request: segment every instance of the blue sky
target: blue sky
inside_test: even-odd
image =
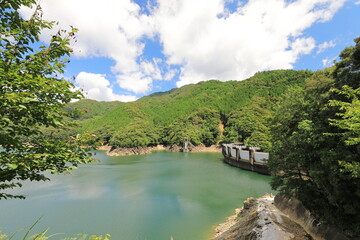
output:
[[[78,27],[77,43],[73,44],[75,54],[66,70],[65,77],[74,79],[76,85],[84,89],[88,98],[105,101],[117,100],[124,101],[131,101],[157,91],[166,91],[173,88],[210,79],[227,80],[244,80],[259,71],[278,69],[306,69],[315,70],[330,66],[343,48],[353,45],[353,39],[360,35],[360,0],[195,0],[108,0],[104,1],[86,0],[47,0],[42,2],[45,18],[59,21],[64,28],[70,25]],[[31,13],[24,9],[23,15]],[[43,40],[47,41],[45,32]]]

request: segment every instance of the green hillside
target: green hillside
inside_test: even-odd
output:
[[[217,110],[222,114],[228,114],[233,110],[247,105],[253,97],[257,96],[266,97],[279,96],[288,86],[296,84],[302,84],[305,78],[311,75],[311,72],[306,71],[278,70],[258,73],[249,79],[242,81],[235,81],[221,82],[216,80],[212,80],[189,85],[173,90],[166,94],[158,96],[151,95],[142,98],[137,101],[141,105],[144,112],[153,120],[155,124],[166,124],[170,123],[176,118],[187,115],[199,108],[206,107]]]
[[[105,114],[113,109],[118,107],[124,103],[118,101],[108,102],[104,102],[88,99],[81,99],[83,100],[79,101],[73,103],[67,104],[64,108],[74,120],[82,120],[96,117],[97,116],[101,116]]]
[[[165,92],[155,93],[144,97],[134,102],[127,103],[113,102],[98,102],[94,100],[83,100],[66,105],[65,110],[69,112],[71,117],[79,123],[76,131],[81,133],[88,132],[96,135],[96,139],[113,145],[126,147],[134,145],[122,140],[127,137],[122,132],[128,132],[132,129],[131,139],[142,138],[150,132],[151,137],[141,145],[168,144],[181,144],[183,137],[189,137],[191,142],[195,145],[200,144],[210,145],[222,140],[235,141],[244,141],[247,136],[238,133],[234,134],[234,120],[227,123],[227,119],[235,116],[235,112],[260,101],[268,103],[265,107],[262,103],[263,108],[270,109],[287,88],[304,84],[306,78],[312,76],[312,71],[276,70],[256,73],[253,77],[243,81],[232,81],[224,82],[213,80],[188,85]],[[225,138],[220,139],[219,124],[225,124]],[[139,133],[134,137],[134,129]],[[116,138],[121,135],[122,141]],[[134,140],[133,142],[143,142]]]

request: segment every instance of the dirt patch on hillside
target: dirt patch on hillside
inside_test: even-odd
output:
[[[208,147],[203,145],[199,145],[197,146],[190,146],[189,149],[190,152],[218,152],[220,153],[222,149],[221,150],[221,146],[217,145],[212,145]]]

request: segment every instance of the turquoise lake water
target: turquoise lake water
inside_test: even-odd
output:
[[[246,171],[222,163],[222,155],[217,153],[186,153],[156,152],[150,155],[119,157],[109,157],[102,151],[97,151],[95,156],[99,162],[81,166],[70,175],[51,175],[52,181],[44,182],[28,182],[17,193],[25,194],[27,198],[23,200],[13,199],[0,201],[0,225],[4,233],[11,234],[20,230],[29,228],[38,218],[42,216],[40,222],[35,226],[34,233],[49,228],[49,233],[72,233],[111,234],[111,240],[168,240],[172,237],[176,240],[199,240],[208,239],[212,235],[213,227],[222,222],[229,216],[234,214],[234,209],[242,206],[242,201],[249,197],[257,197],[272,192],[269,185],[270,177]],[[20,240],[25,230],[16,234]],[[62,239],[65,235],[61,235],[50,239]]]

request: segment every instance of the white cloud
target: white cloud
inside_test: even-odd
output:
[[[328,42],[323,42],[322,44],[318,45],[318,47],[317,54],[318,54],[325,51],[327,48],[331,48],[336,46],[336,45],[332,40]]]
[[[163,80],[168,81],[172,80],[175,76],[177,74],[177,70],[173,69],[167,69],[167,71],[163,79]]]
[[[122,74],[118,74],[117,81],[120,87],[138,94],[143,94],[149,92],[152,88],[152,82],[155,80],[163,80],[162,72],[159,67],[159,63],[161,62],[161,59],[154,58],[152,61],[145,60],[141,60],[139,63],[136,71],[127,72]]]
[[[157,66],[147,60],[138,61],[143,51],[144,45],[140,40],[145,36],[152,37],[153,28],[150,17],[140,14],[140,8],[137,4],[130,0],[109,0],[105,1],[87,0],[49,0],[41,2],[45,19],[59,21],[62,28],[71,25],[79,29],[79,31],[76,36],[77,43],[73,46],[75,55],[85,58],[90,57],[105,57],[115,60],[115,65],[111,67],[112,72],[117,75],[119,79],[127,79],[119,81],[120,85],[126,89],[138,93],[150,90],[150,88],[145,86],[138,86],[144,84],[144,79],[151,79],[162,78]],[[26,9],[22,11],[24,15],[29,15],[33,12]],[[47,40],[44,33],[43,39]],[[134,76],[137,78],[129,79]]]
[[[95,57],[100,56],[113,59],[116,63],[111,69],[116,76],[119,86],[135,93],[146,93],[153,88],[154,80],[170,80],[179,73],[178,86],[210,79],[229,80],[242,80],[261,70],[292,68],[294,64],[302,54],[310,54],[315,47],[315,40],[310,36],[303,36],[303,32],[315,23],[329,21],[346,0],[296,0],[292,1],[278,0],[253,0],[242,4],[239,0],[238,8],[234,12],[224,7],[227,0],[156,0],[156,4],[150,4],[150,14],[145,14],[133,0],[109,0],[105,1],[87,0],[48,0],[42,2],[45,18],[61,22],[62,26],[72,25],[80,29],[78,34],[77,55],[83,57]],[[163,48],[164,60],[144,56],[144,49],[146,42],[143,37],[158,39]],[[174,66],[178,66],[179,72],[175,70]]]
[[[357,5],[360,5],[360,1],[358,1],[354,3]]]
[[[139,94],[145,93],[151,90],[151,86],[152,80],[150,77],[144,77],[142,73],[138,72],[134,72],[129,74],[123,75],[118,75],[117,80],[118,83],[121,88],[129,90]]]
[[[326,58],[322,60],[322,63],[324,67],[332,67],[330,66],[334,65],[334,61],[336,60],[336,57],[332,58]]]
[[[300,0],[287,3],[281,0],[253,0],[241,6],[233,13],[228,13],[224,6],[224,1],[220,0],[194,0],[158,0],[159,5],[153,14],[159,34],[164,46],[164,53],[168,56],[167,63],[172,64],[178,64],[182,66],[180,80],[177,84],[178,86],[210,79],[228,80],[233,79],[244,79],[262,70],[291,68],[301,54],[309,54],[315,47],[315,40],[310,37],[303,37],[302,32],[314,23],[328,21],[343,4],[345,0]],[[225,12],[226,18],[218,18]]]
[[[112,88],[111,90],[110,82],[106,79],[104,75],[84,72],[80,72],[75,79],[76,85],[83,89],[86,95],[86,98],[93,99],[100,101],[118,101],[127,102],[136,100],[136,96],[124,95],[120,95],[114,94]]]

